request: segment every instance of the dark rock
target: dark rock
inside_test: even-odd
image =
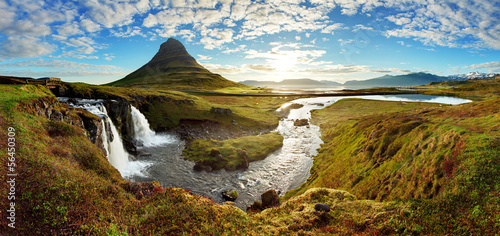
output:
[[[294,126],[304,126],[309,125],[308,119],[296,119],[298,120],[294,120]]]
[[[259,201],[254,201],[254,202],[251,206],[247,208],[247,211],[259,211],[263,210],[262,205],[263,204]]]
[[[207,166],[203,169],[207,172],[212,172],[213,170],[213,168],[212,167],[208,165],[209,166]]]
[[[319,203],[315,205],[315,209],[316,211],[325,212],[329,212],[330,210],[330,206],[326,204],[323,204]]]
[[[203,164],[201,162],[197,162],[194,166],[193,169],[194,171],[198,171],[198,172],[203,170],[204,168]]]
[[[261,196],[262,202],[262,207],[263,209],[272,207],[279,206],[280,204],[280,200],[278,195],[274,189],[264,192]]]
[[[47,116],[49,116],[51,120],[58,121],[63,121],[63,114],[61,112],[57,111],[53,113],[52,113],[49,115]]]
[[[219,114],[228,115],[232,116],[233,114],[231,110],[230,109],[220,108],[211,107],[211,108],[210,112]]]
[[[108,116],[110,117],[121,136],[124,143],[125,147],[129,153],[136,153],[137,149],[133,141],[133,124],[131,112],[131,106],[129,102],[125,100],[107,100],[104,104],[108,112]]]
[[[238,192],[235,190],[225,190],[227,191],[223,191],[222,194],[223,198],[227,201],[235,201],[238,197]]]
[[[247,154],[246,150],[238,149],[237,152],[237,158],[241,159],[242,163],[236,167],[238,168],[236,169],[247,169],[249,166],[248,158],[248,154]]]
[[[76,104],[79,102],[74,98],[69,98],[67,102],[71,104]]]
[[[144,152],[140,152],[138,155],[138,157],[143,158],[147,157],[151,157],[152,155],[152,153]]]

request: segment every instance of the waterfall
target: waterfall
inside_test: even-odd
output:
[[[173,137],[166,135],[156,134],[155,131],[151,130],[149,123],[146,118],[138,109],[131,105],[131,112],[133,124],[134,134],[134,139],[144,146],[147,147],[158,146],[164,144],[174,142]]]
[[[74,99],[70,102],[69,98],[64,98],[58,97],[59,101],[66,103],[71,106],[84,109],[99,117],[101,121],[103,131],[102,131],[101,135],[106,153],[108,159],[110,164],[118,170],[122,176],[126,176],[130,174],[129,153],[125,149],[121,138],[116,127],[110,118],[106,109],[103,104],[103,100],[97,99]]]
[[[102,119],[104,129],[102,133],[103,142],[108,155],[107,156],[110,163],[113,166],[123,175],[128,166],[129,160],[129,154],[125,149],[119,133],[116,127],[111,120],[108,115],[106,109],[103,105],[99,105],[99,110],[105,115]],[[109,129],[105,126],[108,125]]]

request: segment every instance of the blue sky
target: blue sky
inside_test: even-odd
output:
[[[209,0],[132,0],[125,1],[101,0],[74,1],[0,0],[0,75],[38,77],[51,76],[60,77],[64,80],[100,84],[120,79],[149,61],[157,51],[160,45],[170,37],[180,40],[197,61],[212,71],[234,81],[252,80],[277,80],[303,78],[338,81],[369,79],[387,74],[396,75],[417,72],[427,72],[443,76],[477,71],[487,73],[500,73],[500,2],[496,0],[312,0],[215,1]]]

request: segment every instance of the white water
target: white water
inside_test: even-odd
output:
[[[77,99],[77,104],[69,103],[70,106],[84,109],[92,113],[101,118],[103,131],[101,135],[106,153],[105,153],[111,165],[117,169],[124,178],[131,178],[134,176],[144,176],[143,170],[153,163],[146,161],[129,161],[129,154],[124,147],[121,137],[115,125],[109,117],[106,109],[102,103],[104,100],[92,99]],[[57,98],[62,102],[68,103],[68,98]],[[110,135],[106,126],[109,126]],[[148,123],[147,127],[150,131]]]
[[[129,153],[125,149],[122,140],[118,131],[116,127],[111,120],[107,114],[105,107],[101,105],[98,109],[106,115],[102,120],[102,121],[107,123],[110,127],[111,133],[112,131],[113,140],[108,139],[109,134],[105,128],[102,133],[103,141],[105,147],[108,153],[108,159],[111,165],[114,166],[123,176],[126,171],[129,164]]]
[[[148,147],[159,146],[165,144],[174,142],[174,137],[166,135],[158,134],[157,135],[155,131],[151,130],[149,123],[146,118],[138,109],[131,105],[131,112],[133,124],[134,132],[134,139],[140,142],[143,146]]]

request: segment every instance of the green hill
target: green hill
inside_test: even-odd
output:
[[[153,58],[142,67],[128,75],[124,78],[108,84],[112,86],[128,87],[149,88],[171,89],[180,90],[214,90],[229,87],[248,87],[248,86],[228,80],[217,74],[211,72],[196,62],[196,61],[187,51],[180,41],[170,38],[161,45],[159,50]]]

